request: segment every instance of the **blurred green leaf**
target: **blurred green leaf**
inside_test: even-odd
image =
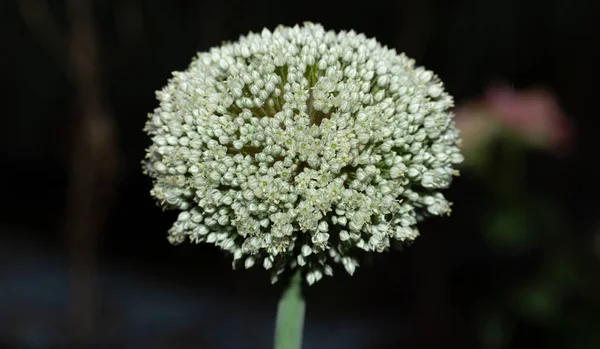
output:
[[[536,243],[536,236],[529,223],[530,220],[526,210],[521,210],[517,207],[505,207],[492,212],[488,216],[484,223],[485,224],[484,233],[487,240],[493,247],[503,253],[509,252],[518,254],[529,251]]]
[[[535,322],[547,324],[551,322],[558,314],[560,310],[560,297],[556,293],[551,286],[542,283],[538,283],[524,288],[516,295],[516,301],[519,312],[524,316]]]

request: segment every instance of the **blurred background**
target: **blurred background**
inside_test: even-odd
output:
[[[431,220],[421,225],[422,236],[406,251],[385,254],[362,266],[352,278],[340,272],[309,289],[304,348],[580,348],[600,348],[600,167],[598,85],[600,73],[598,2],[581,0],[511,0],[477,1],[411,0],[326,3],[312,0],[302,2],[157,0],[4,0],[0,2],[0,66],[2,106],[0,152],[2,199],[0,203],[0,348],[271,348],[277,299],[282,286],[270,284],[268,274],[261,270],[231,271],[230,260],[214,247],[188,244],[169,246],[165,234],[178,213],[162,212],[149,195],[151,180],[142,174],[140,163],[150,140],[141,132],[148,114],[157,106],[154,92],[164,86],[172,71],[185,69],[196,53],[249,32],[312,20],[334,30],[353,29],[407,54],[439,75],[456,101],[456,120],[462,132],[466,162],[447,196],[454,202],[452,217]]]

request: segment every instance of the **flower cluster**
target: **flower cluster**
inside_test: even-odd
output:
[[[414,65],[414,61],[354,31],[328,32],[319,25],[307,23],[303,26],[279,27],[272,32],[265,29],[259,34],[251,33],[235,42],[199,54],[186,71],[174,73],[167,86],[156,94],[160,105],[149,117],[146,129],[152,140],[145,163],[146,171],[154,180],[152,194],[165,207],[182,211],[169,232],[169,239],[173,244],[187,240],[214,244],[233,254],[234,266],[240,263],[249,268],[258,263],[272,271],[273,282],[286,267],[303,269],[309,285],[333,272],[332,263],[341,263],[351,275],[358,265],[357,251],[384,252],[394,244],[411,241],[419,234],[415,226],[422,217],[450,213],[450,204],[438,190],[448,187],[455,172],[453,166],[463,159],[457,147],[459,137],[448,109],[453,105],[452,97],[445,93],[441,82],[432,72]]]

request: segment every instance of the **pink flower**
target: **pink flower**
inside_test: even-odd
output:
[[[552,150],[561,151],[569,148],[572,138],[572,126],[551,93],[543,89],[532,89],[519,92],[505,85],[497,85],[489,88],[485,95],[485,101],[504,126],[536,144]]]
[[[530,145],[558,152],[569,150],[572,139],[572,126],[551,93],[543,89],[533,89],[518,91],[504,84],[493,84],[487,90],[481,100],[468,103],[456,109],[456,123],[461,132],[464,148],[475,147],[507,131],[515,134]]]

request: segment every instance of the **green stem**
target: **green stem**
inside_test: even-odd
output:
[[[289,284],[281,296],[278,307],[275,332],[275,349],[300,349],[302,345],[302,339],[305,308],[305,303],[301,293],[302,277],[300,270],[298,270],[291,279]]]

